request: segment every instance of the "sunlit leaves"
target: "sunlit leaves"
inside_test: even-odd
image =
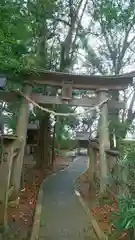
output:
[[[24,5],[17,1],[5,1],[7,0],[0,2],[0,69],[2,70],[14,68],[19,68],[23,64],[23,60],[24,54],[26,54],[28,50],[26,42],[27,39],[30,38],[30,31],[29,33],[27,22],[28,24],[28,16],[26,10],[24,13]]]
[[[94,1],[93,4],[94,6],[93,17],[95,21],[100,20],[104,23],[105,27],[115,27],[113,26],[117,24],[117,27],[125,27],[126,24],[127,26],[132,23],[131,22],[131,21],[135,21],[135,14],[134,7],[135,9],[135,4],[133,0],[131,1],[112,0],[105,0],[101,1]],[[102,16],[102,19],[99,17]]]
[[[118,201],[119,213],[114,213],[114,216],[113,223],[117,230],[118,231],[129,230],[134,228],[135,226],[135,200],[130,197],[128,197],[122,196],[118,198]]]

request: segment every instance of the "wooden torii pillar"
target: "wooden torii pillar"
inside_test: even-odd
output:
[[[22,99],[19,113],[18,117],[16,130],[16,134],[19,140],[22,141],[21,146],[20,153],[18,157],[16,159],[13,166],[13,170],[12,177],[11,181],[14,187],[14,191],[11,197],[13,201],[16,197],[17,199],[20,188],[21,178],[23,163],[24,154],[26,141],[27,133],[27,128],[29,116],[29,105],[28,101],[24,98],[22,96]],[[26,96],[30,97],[32,92],[32,86],[27,83],[24,85],[23,92]]]
[[[105,102],[100,108],[100,113],[99,126],[98,124],[99,130],[99,156],[100,174],[100,192],[101,194],[105,193],[106,189],[108,175],[108,171],[106,155],[105,151],[109,149],[110,149],[109,133],[108,128],[108,102]],[[97,95],[98,101],[99,103],[107,99],[108,95],[108,89],[102,88],[104,89],[98,89],[97,91]]]
[[[89,142],[88,152],[89,162],[88,174],[89,184],[89,189],[91,192],[94,186],[95,179],[96,163],[96,156],[94,148],[93,148],[91,143]]]

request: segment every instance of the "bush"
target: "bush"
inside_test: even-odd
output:
[[[113,213],[113,217],[112,222],[117,231],[120,232],[127,231],[128,235],[130,240],[134,240],[135,238],[134,238],[135,218],[135,200],[129,197],[122,196],[118,198],[118,202],[119,212],[117,212]]]

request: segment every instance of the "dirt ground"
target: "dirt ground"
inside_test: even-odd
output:
[[[19,203],[16,207],[11,205],[8,209],[8,221],[9,229],[8,233],[4,234],[2,237],[3,240],[11,240],[15,239],[20,240],[25,240],[29,239],[31,232],[34,214],[38,192],[40,185],[45,178],[54,172],[58,171],[68,166],[72,160],[72,157],[57,156],[55,161],[54,166],[47,169],[40,169],[38,170],[34,168],[34,163],[30,160],[25,161],[24,188],[20,191],[19,198]]]

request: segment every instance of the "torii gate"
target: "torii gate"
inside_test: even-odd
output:
[[[135,72],[128,74],[116,76],[100,76],[78,75],[65,73],[44,71],[37,72],[37,71],[30,72],[20,72],[20,78],[25,80],[24,88],[23,89],[23,94],[39,104],[65,104],[88,107],[92,107],[100,102],[105,100],[108,96],[109,90],[117,91],[125,89],[130,84],[132,84],[133,77],[135,76]],[[20,182],[23,162],[24,152],[26,141],[27,128],[29,115],[29,102],[18,93],[14,92],[0,92],[0,100],[11,101],[17,101],[21,99],[21,105],[18,120],[16,131],[16,136],[11,140],[12,144],[12,151],[18,147],[19,153],[15,159],[13,165],[13,158],[15,154],[10,155],[6,152],[7,156],[6,161],[2,161],[2,167],[0,171],[1,180],[0,183],[2,186],[3,191],[0,194],[0,210],[3,209],[3,215],[1,211],[0,223],[5,218],[6,210],[5,212],[8,196],[4,194],[9,190],[10,186],[12,186],[12,191],[14,197],[17,196],[20,188]],[[111,108],[123,109],[125,105],[123,102],[119,102],[111,100],[107,101],[100,107],[101,113],[99,129],[99,152],[100,160],[104,166],[104,164],[106,161],[105,154],[105,150],[110,148],[109,144],[108,123],[107,117],[108,113],[108,107]],[[32,93],[32,89],[34,84],[43,85],[48,85],[52,86],[62,88],[62,96],[45,96],[41,94]],[[96,92],[96,97],[88,98],[77,99],[72,97],[72,93],[73,89],[92,90]],[[106,169],[101,168],[101,175],[105,176],[107,173]],[[13,145],[14,139],[17,143]],[[11,174],[11,167],[13,168]],[[6,172],[2,171],[5,169]]]

